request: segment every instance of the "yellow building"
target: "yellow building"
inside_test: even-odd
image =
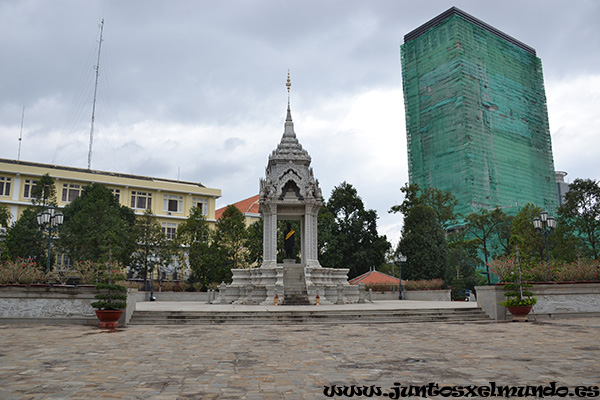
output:
[[[189,182],[86,169],[5,159],[0,159],[0,203],[6,205],[11,213],[11,224],[19,217],[24,209],[31,205],[31,190],[36,181],[44,174],[48,174],[55,180],[58,208],[63,208],[80,195],[83,187],[95,183],[103,184],[112,191],[122,205],[132,208],[136,215],[143,215],[148,208],[156,216],[167,237],[173,237],[179,225],[187,218],[192,207],[199,207],[209,222],[215,223],[216,199],[221,196],[221,189],[208,188],[200,183]]]

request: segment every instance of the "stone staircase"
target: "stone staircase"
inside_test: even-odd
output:
[[[427,322],[476,323],[493,322],[481,308],[412,309],[394,310],[295,310],[285,311],[285,306],[279,311],[267,311],[263,309],[254,311],[135,311],[129,324],[136,325],[198,325],[221,324],[343,324],[366,323],[420,323]]]
[[[308,298],[305,273],[303,264],[294,265],[286,264],[284,263],[283,273],[284,291],[284,295],[282,305],[310,305]]]

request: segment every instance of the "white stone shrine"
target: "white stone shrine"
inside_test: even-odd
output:
[[[281,305],[298,304],[315,304],[318,294],[321,304],[357,303],[359,299],[358,287],[347,283],[348,269],[336,268],[323,268],[318,262],[317,235],[317,219],[319,210],[323,202],[322,192],[310,166],[311,158],[307,151],[303,149],[295,134],[288,96],[288,106],[283,136],[279,144],[269,157],[265,178],[260,180],[259,211],[264,221],[263,242],[263,262],[260,268],[246,269],[232,269],[233,279],[230,285],[221,285],[216,303],[252,304],[273,305],[276,294]],[[287,259],[282,263],[277,262],[278,244],[278,221],[295,221],[300,221],[300,264],[294,259]],[[291,84],[288,76],[288,93]]]

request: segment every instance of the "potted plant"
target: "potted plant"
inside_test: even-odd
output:
[[[518,319],[522,319],[527,320],[527,316],[530,312],[533,306],[537,303],[537,299],[533,295],[533,294],[529,289],[534,285],[524,282],[523,283],[521,270],[519,265],[516,272],[509,273],[508,278],[511,282],[504,285],[506,299],[499,304],[506,307],[511,314]]]
[[[102,292],[94,296],[98,301],[92,302],[91,305],[95,310],[97,316],[100,321],[99,328],[105,328],[116,329],[118,326],[118,321],[126,308],[127,290],[125,286],[114,283],[125,280],[125,275],[121,273],[117,270],[111,267],[111,265],[107,265],[105,270],[100,275],[101,281],[95,285],[95,288]]]

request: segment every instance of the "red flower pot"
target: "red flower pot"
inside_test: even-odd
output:
[[[526,319],[528,314],[529,314],[533,306],[531,305],[527,305],[529,306],[508,306],[507,308],[511,315],[512,315],[517,319]]]
[[[114,329],[118,328],[118,321],[125,310],[95,310],[97,316],[100,321],[99,328]]]

